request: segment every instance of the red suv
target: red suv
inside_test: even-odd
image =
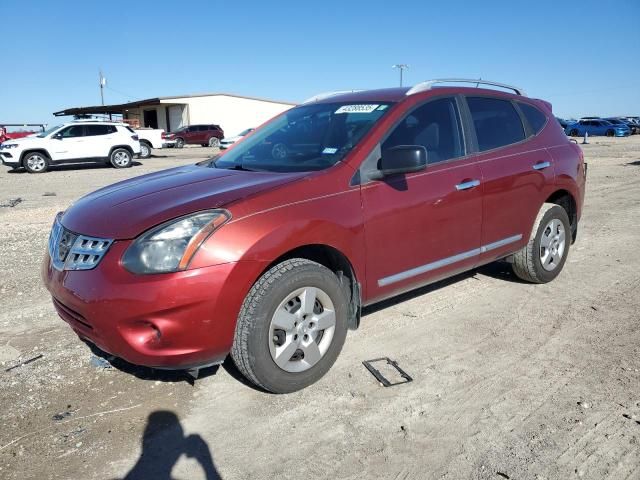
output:
[[[206,125],[194,125],[182,128],[176,131],[165,135],[165,138],[171,140],[175,140],[175,148],[183,148],[185,144],[199,144],[204,147],[220,147],[220,139],[224,138],[224,133],[222,129],[219,125],[210,124]]]
[[[324,375],[336,360],[349,329],[357,329],[362,307],[496,260],[506,259],[520,278],[536,283],[550,282],[560,273],[577,233],[585,189],[586,169],[579,146],[567,139],[546,101],[529,98],[515,87],[473,80],[484,88],[458,87],[431,81],[411,87],[319,95],[277,117],[215,159],[148,175],[109,186],[83,197],[55,219],[42,272],[58,313],[82,338],[131,363],[167,369],[193,369],[222,362],[229,354],[247,379],[270,392],[291,392],[309,385]],[[511,88],[515,93],[502,92],[492,87]]]

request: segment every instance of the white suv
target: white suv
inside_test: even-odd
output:
[[[24,167],[29,173],[38,173],[45,172],[51,164],[66,163],[74,163],[82,161],[107,161],[116,168],[123,168],[130,167],[134,156],[140,154],[140,143],[138,137],[130,127],[124,124],[115,122],[87,121],[78,121],[54,127],[39,134],[5,142],[0,145],[0,156],[3,164],[13,168]]]

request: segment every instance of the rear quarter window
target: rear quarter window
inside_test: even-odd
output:
[[[493,149],[519,142],[525,139],[524,128],[520,117],[512,103],[508,100],[485,97],[468,97],[467,101],[472,118],[477,138],[479,150],[484,151]]]
[[[542,129],[545,125],[547,121],[547,117],[537,108],[529,104],[525,103],[518,102],[518,105],[521,110],[534,133],[534,134],[538,134]]]

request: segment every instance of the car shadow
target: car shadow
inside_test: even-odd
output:
[[[50,165],[48,172],[79,170],[110,169],[113,168],[111,164],[103,162],[83,162],[81,163],[73,163],[58,165]],[[14,174],[29,173],[23,168],[18,168],[16,169],[12,169],[7,172],[10,174]],[[142,163],[138,161],[133,161],[131,164],[132,167],[137,167],[142,165]]]
[[[167,370],[148,367],[132,364],[120,358],[105,352],[95,345],[85,340],[85,343],[96,357],[103,360],[91,361],[96,368],[114,368],[124,373],[132,375],[142,380],[156,381],[160,381],[169,383],[184,382],[194,385],[196,379],[186,370]],[[219,368],[219,364],[199,369],[197,379],[201,379],[216,375]]]
[[[626,165],[636,166],[640,166],[640,160],[635,160],[637,161],[628,162]]]
[[[183,428],[177,416],[174,412],[166,410],[159,410],[153,412],[149,415],[142,439],[142,452],[136,463],[122,480],[169,480],[173,478],[171,474],[174,467],[182,455],[195,460],[201,467],[207,480],[218,480],[222,478],[216,468],[208,445],[200,435],[194,434],[185,436]]]

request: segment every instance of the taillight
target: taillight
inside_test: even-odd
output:
[[[139,136],[137,135],[132,135],[131,138],[135,141],[139,141]]]

